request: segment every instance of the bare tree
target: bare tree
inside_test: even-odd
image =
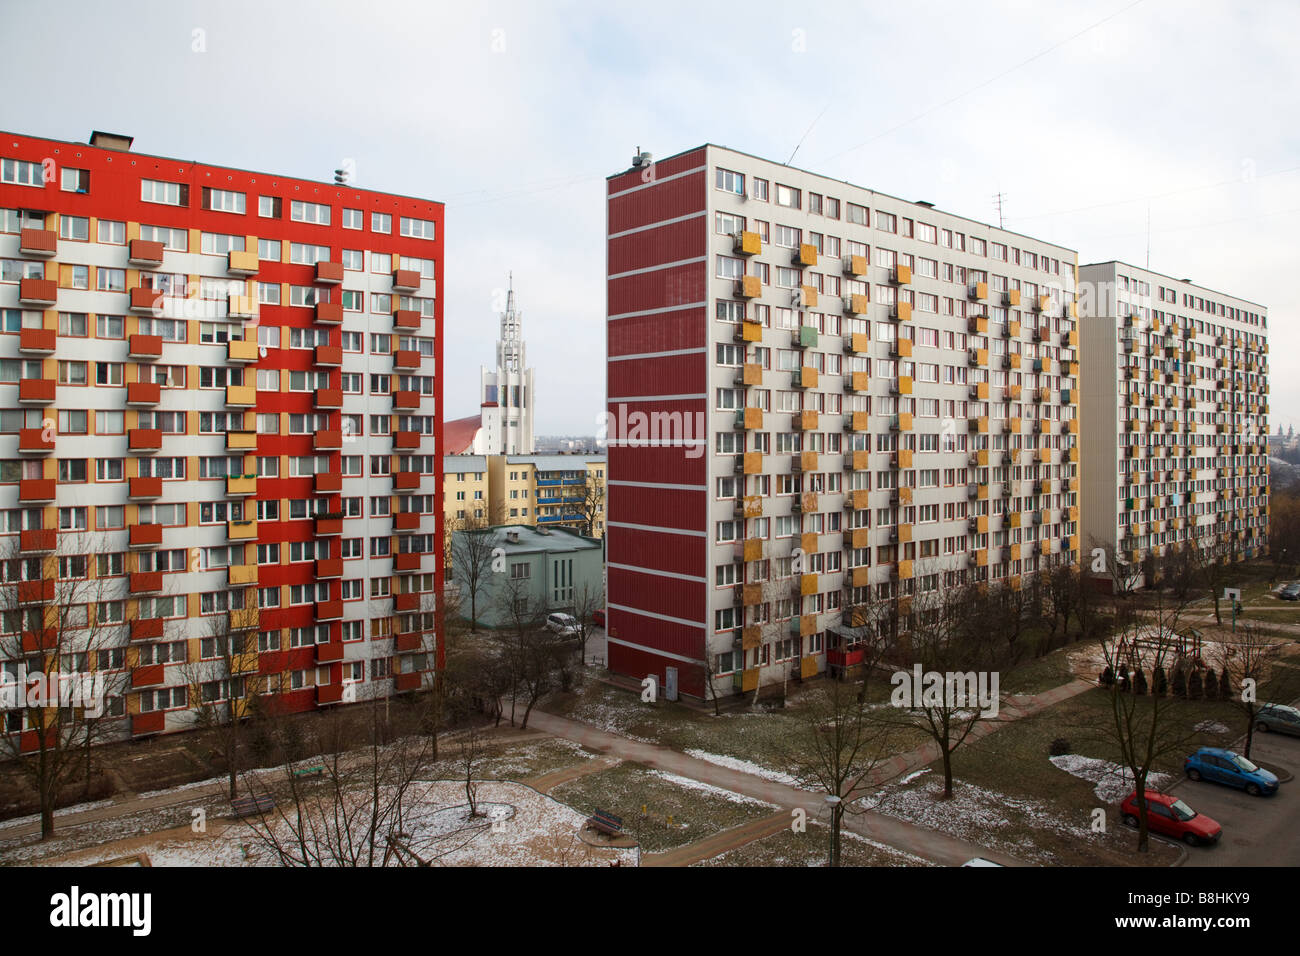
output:
[[[499,529],[487,523],[486,519],[467,518],[458,520],[447,532],[449,536],[446,567],[448,578],[460,592],[457,601],[462,610],[468,605],[471,630],[478,630],[477,610],[488,576],[500,569],[494,567],[500,557],[498,549],[502,546],[503,536]]]
[[[510,677],[510,721],[514,724],[517,703],[523,697],[525,708],[520,727],[525,730],[532,709],[540,698],[551,690],[563,654],[573,654],[573,638],[554,633],[545,627],[547,612],[545,604],[534,600],[530,579],[503,575],[494,590],[493,598],[499,619],[506,622],[497,637],[500,656],[507,666]]]
[[[598,525],[604,518],[606,493],[604,481],[596,477],[588,470],[582,483],[576,490],[576,498],[569,503],[569,507],[580,517],[577,525],[581,534],[589,538],[597,537]]]
[[[1238,710],[1245,724],[1245,738],[1244,755],[1250,757],[1262,693],[1274,699],[1290,700],[1297,690],[1292,676],[1295,672],[1289,668],[1284,669],[1276,667],[1281,651],[1280,643],[1264,634],[1256,623],[1249,621],[1240,621],[1230,643],[1221,644],[1218,662],[1233,692],[1226,700]]]
[[[586,667],[587,643],[595,626],[593,620],[594,612],[605,609],[605,593],[602,585],[585,582],[579,588],[575,586],[573,612],[578,632],[574,639],[578,647],[581,664]]]

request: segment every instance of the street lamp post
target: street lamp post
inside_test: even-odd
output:
[[[838,795],[829,794],[824,798],[830,811],[831,819],[828,853],[828,867],[836,866],[836,856],[837,816],[841,799]]]

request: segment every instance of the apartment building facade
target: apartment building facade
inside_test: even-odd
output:
[[[1022,587],[1027,576],[1078,557],[1079,452],[1075,252],[822,176],[709,144],[657,162],[642,156],[607,183],[608,625],[610,667],[637,678],[652,675],[692,696],[748,690],[787,674],[806,676],[852,663],[853,607],[888,601],[905,629],[914,596],[967,580]]]
[[[468,521],[507,525],[526,525],[570,527],[585,534],[590,520],[591,537],[602,538],[605,524],[604,505],[607,458],[603,455],[446,455],[443,462],[444,518],[447,528]]]
[[[0,507],[5,523],[4,589],[25,588],[55,602],[67,579],[93,581],[97,599],[75,618],[93,622],[99,645],[87,656],[73,628],[53,636],[25,630],[5,668],[106,668],[126,675],[123,694],[108,703],[124,737],[188,729],[199,703],[272,694],[276,707],[293,712],[421,687],[440,659],[433,599],[442,556],[441,441],[443,205],[429,200],[131,152],[129,138],[98,134],[87,144],[0,133],[0,413]],[[211,637],[224,623],[249,638],[222,674]],[[23,717],[19,710],[5,715],[9,734],[23,734]],[[5,631],[27,628],[5,616]]]
[[[1257,557],[1268,548],[1268,312],[1263,306],[1126,263],[1112,261],[1081,266],[1083,435],[1086,449],[1083,474],[1083,549],[1102,548],[1112,566],[1116,559],[1131,570],[1111,574],[1123,586],[1141,586],[1157,569],[1154,562],[1174,548],[1190,543],[1231,559]]]

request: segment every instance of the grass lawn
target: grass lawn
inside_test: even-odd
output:
[[[493,747],[491,737],[487,737],[485,751],[476,764],[475,776],[479,779],[521,781],[585,762],[592,755],[575,743],[560,739],[544,738],[532,743],[516,743]],[[440,760],[423,777],[429,779],[457,779],[464,777],[464,765],[457,760],[457,743],[454,736],[440,742]]]
[[[805,833],[795,833],[788,829],[694,864],[696,866],[749,867],[826,867],[829,848],[829,828],[822,824],[810,822]],[[905,855],[891,848],[874,843],[843,829],[841,843],[841,866],[857,867],[928,866],[926,861]]]
[[[551,790],[551,796],[584,814],[590,814],[598,808],[621,817],[626,831],[637,840],[645,852],[662,852],[702,840],[719,832],[773,814],[775,807],[691,781],[672,777],[636,764],[623,764],[616,767],[563,783]]]
[[[1070,682],[1076,678],[1069,669],[1068,654],[1073,645],[1057,649],[1044,657],[1029,659],[1013,669],[1002,674],[1000,678],[1000,691],[1004,694],[1036,694]]]

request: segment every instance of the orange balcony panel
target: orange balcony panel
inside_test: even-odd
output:
[[[345,644],[341,642],[316,643],[315,647],[315,659],[318,664],[330,663],[343,660]],[[342,603],[340,602],[322,602],[326,603]],[[342,613],[340,607],[339,617]],[[320,608],[320,602],[316,607]]]
[[[864,587],[869,585],[870,581],[870,568],[863,566],[852,568],[851,578],[853,587]]]
[[[20,551],[26,553],[49,552],[55,550],[57,543],[57,530],[52,529],[31,529],[20,531]]]
[[[421,475],[419,472],[411,471],[399,471],[393,473],[393,485],[396,490],[416,490],[420,487]]]
[[[913,576],[913,562],[910,560],[902,560],[898,562],[898,577],[901,579],[911,579]]]
[[[849,531],[850,546],[855,549],[865,548],[870,546],[870,529],[866,528],[856,528]]]
[[[394,595],[394,609],[399,612],[408,612],[420,610],[421,596],[421,592],[409,592],[407,593],[399,593]]]
[[[225,392],[226,405],[230,407],[245,407],[250,408],[256,406],[256,393],[255,386],[249,385],[227,385]]]
[[[149,359],[161,357],[163,344],[161,335],[152,335],[134,334],[129,337],[128,344],[128,356],[137,359]]]
[[[160,429],[150,429],[137,428],[128,430],[128,449],[134,451],[155,451],[161,449],[162,433]]]
[[[129,591],[133,594],[151,593],[160,591],[162,587],[162,572],[137,572],[129,575]]]
[[[256,318],[259,311],[259,304],[257,299],[253,297],[235,294],[229,294],[228,299],[228,316],[235,318]]]
[[[419,689],[422,682],[422,677],[421,672],[415,672],[401,673],[394,675],[395,683],[395,689],[400,692]]]
[[[818,293],[815,287],[806,285],[800,287],[799,296],[799,300],[803,308],[816,308],[818,304]]]
[[[318,493],[336,493],[342,490],[342,479],[341,474],[325,472],[326,473],[317,473],[314,477],[314,490]]]
[[[19,284],[19,300],[21,305],[52,306],[57,302],[57,284],[54,280],[38,278],[22,278]]]
[[[843,257],[842,262],[843,270],[846,275],[855,276],[861,276],[866,274],[868,262],[865,256],[857,255],[851,255]]]
[[[747,363],[743,366],[740,378],[740,384],[747,386],[754,386],[761,385],[763,380],[763,370],[762,366],[756,363]]]
[[[328,706],[342,702],[346,685],[342,683],[334,683],[315,686],[315,701],[318,706]],[[319,648],[330,645],[317,645],[319,662]]]
[[[849,374],[847,384],[851,390],[860,392],[868,390],[870,385],[868,373],[867,372],[853,372]]]
[[[1003,301],[1004,305],[1013,306],[1019,306],[1021,298],[1020,294],[1020,290],[1011,290],[1003,292]]]
[[[315,269],[315,282],[323,284],[338,284],[342,282],[344,277],[344,269],[341,262],[317,261]]]
[[[394,369],[410,370],[419,369],[421,362],[421,357],[419,352],[414,350],[400,350],[394,352],[393,359]]]
[[[398,310],[393,313],[393,324],[395,329],[401,329],[418,331],[421,326],[422,316],[420,312],[415,310]]]
[[[41,257],[51,257],[57,253],[57,246],[58,236],[53,230],[26,228],[21,230],[19,248],[22,254]]]
[[[805,596],[819,593],[818,592],[819,575],[815,574],[804,574],[800,576],[800,595]]]
[[[747,475],[754,474],[761,474],[763,470],[763,452],[753,451],[755,452],[746,452],[743,457],[743,473]]]
[[[393,525],[395,530],[402,531],[409,531],[418,530],[421,526],[423,516],[417,512],[398,512],[393,515]]]
[[[739,548],[741,559],[746,562],[752,561],[761,560],[763,556],[763,548],[764,540],[760,538],[744,539]]]
[[[44,579],[21,581],[17,582],[16,593],[16,599],[19,604],[28,604],[53,601],[55,596],[55,581],[51,578],[42,578]]]
[[[341,535],[343,522],[342,518],[321,518],[319,517],[315,519],[314,529],[316,536],[330,536]]]
[[[149,547],[161,545],[162,541],[162,532],[163,526],[159,524],[136,524],[129,527],[129,546],[134,547]]]
[[[411,633],[399,633],[395,635],[394,642],[395,650],[399,653],[408,653],[421,650],[423,643],[423,635],[417,632]]]
[[[257,434],[253,431],[226,431],[226,450],[243,450],[248,451],[255,450],[257,446]]]
[[[851,452],[851,464],[852,470],[859,471],[868,470],[870,453],[865,450],[855,450]]]
[[[130,290],[129,306],[130,310],[136,312],[161,313],[162,307],[163,294],[157,290],[144,286],[137,286]]]
[[[314,364],[318,367],[339,367],[342,363],[342,347],[325,345],[316,347],[314,353]]]
[[[332,302],[318,301],[315,305],[315,321],[324,324],[341,324],[343,320],[342,302]]]
[[[743,429],[757,429],[762,427],[763,423],[763,409],[755,407],[747,407],[737,414],[738,420]],[[795,418],[797,423],[800,413],[796,413]]]
[[[130,623],[130,640],[148,640],[162,638],[164,631],[164,620],[160,618],[138,618]]]
[[[911,468],[913,463],[913,451],[909,449],[900,449],[898,453],[898,465],[902,468]]]
[[[912,280],[912,272],[911,267],[904,265],[897,265],[892,269],[891,281],[898,285],[910,284]]]
[[[244,340],[232,339],[227,342],[227,362],[233,364],[245,364],[256,363],[260,356],[260,346],[256,340]]]
[[[27,428],[19,430],[19,451],[25,453],[48,453],[55,450],[55,439],[52,428],[49,432],[41,428]]]
[[[146,713],[131,714],[131,731],[133,736],[140,736],[164,732],[165,726],[165,711],[153,711]]]
[[[232,541],[251,540],[256,539],[258,532],[258,523],[256,519],[245,519],[241,520],[227,520],[227,538]]]
[[[55,401],[56,385],[54,379],[20,379],[18,397],[19,403],[44,404],[51,404]]]
[[[165,251],[163,242],[139,239],[132,239],[129,244],[128,258],[131,264],[147,267],[156,267],[162,264]]]
[[[416,431],[398,431],[393,433],[393,447],[396,449],[406,450],[419,449],[421,442],[421,433]]]
[[[318,409],[338,409],[342,407],[343,401],[343,394],[341,389],[327,388],[322,389],[317,389],[315,393],[315,404]]]
[[[45,354],[53,353],[56,349],[57,339],[56,331],[52,329],[36,328],[25,328],[20,331],[19,348],[20,352],[32,354],[36,353]]]
[[[911,503],[913,499],[913,489],[909,487],[904,486],[897,489],[899,496],[900,503]]]
[[[19,502],[37,502],[54,500],[56,488],[56,483],[54,479],[21,479],[19,483]]]
[[[801,430],[816,430],[818,426],[818,411],[809,409],[796,413],[794,421],[795,428]],[[759,423],[756,427],[761,427],[761,409],[753,409],[759,413]]]
[[[163,664],[157,664],[137,667],[133,669],[131,683],[132,689],[161,685],[165,679],[165,669]]]
[[[315,618],[318,622],[332,620],[341,619],[343,615],[343,603],[340,599],[333,601],[329,601],[317,602],[315,606]]]
[[[395,571],[404,572],[418,571],[421,567],[422,554],[418,553],[396,553],[393,558],[393,567]]]
[[[976,565],[979,567],[986,567],[988,564],[988,549],[980,549],[975,551]]]
[[[393,272],[392,287],[394,291],[405,292],[415,292],[419,290],[421,282],[421,274],[416,270],[408,270],[398,269]]]
[[[255,249],[250,251],[232,250],[228,252],[227,261],[227,272],[233,275],[250,276],[258,273],[260,265],[258,253]]]
[[[734,295],[738,297],[747,299],[760,297],[762,293],[762,285],[760,277],[755,275],[747,275],[736,280],[734,286]]]
[[[393,394],[393,407],[399,409],[418,409],[420,402],[420,394],[415,391],[395,391]]]
[[[159,403],[161,396],[161,387],[159,383],[153,382],[132,382],[127,384],[127,404],[134,406],[151,406]]]
[[[817,471],[819,458],[817,451],[802,451],[797,458],[797,470],[804,472]]]
[[[905,543],[913,541],[913,528],[911,524],[898,524],[897,529],[899,543]]]

